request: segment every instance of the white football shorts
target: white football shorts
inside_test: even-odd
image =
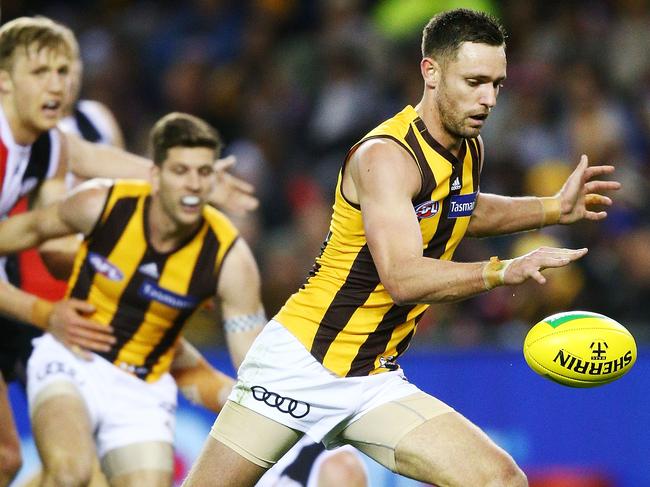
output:
[[[230,400],[284,425],[305,433],[316,442],[322,441],[329,449],[340,445],[337,436],[344,428],[377,406],[421,392],[416,386],[408,382],[401,369],[364,377],[340,377],[327,369],[313,357],[301,343],[280,323],[271,320],[255,340],[238,371],[238,380],[229,397]]]
[[[87,361],[76,356],[51,335],[47,333],[33,341],[34,349],[27,365],[27,393],[31,413],[40,393],[47,394],[47,387],[61,381],[73,384],[86,404],[95,436],[98,453],[101,459],[108,451],[136,443],[155,441],[173,443],[177,397],[176,384],[170,374],[165,374],[155,383],[148,383],[124,371],[96,354],[92,354],[92,360]]]

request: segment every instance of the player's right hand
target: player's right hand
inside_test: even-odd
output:
[[[548,247],[541,247],[529,253],[514,259],[507,268],[504,274],[504,285],[513,285],[520,284],[531,278],[541,284],[546,284],[546,278],[542,275],[541,271],[548,268],[553,268],[562,267],[581,258],[588,252],[588,248],[572,249]]]
[[[106,352],[110,350],[111,346],[116,340],[113,334],[113,330],[110,326],[102,325],[85,317],[95,311],[95,307],[91,304],[81,300],[71,298],[56,302],[48,320],[48,331],[74,353],[87,360],[92,359],[91,351],[98,352]]]
[[[249,183],[235,176],[227,171],[236,163],[236,159],[233,155],[217,160],[214,167],[217,174],[217,179],[215,187],[210,197],[210,202],[219,208],[237,215],[243,215],[256,209],[259,205],[259,201],[255,195],[254,187]]]

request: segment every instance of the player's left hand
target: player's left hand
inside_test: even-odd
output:
[[[582,219],[593,220],[600,220],[607,217],[607,211],[593,211],[588,209],[593,205],[611,206],[612,199],[600,193],[605,191],[618,190],[621,186],[618,181],[612,181],[594,180],[594,178],[610,174],[616,169],[611,165],[589,166],[587,155],[583,154],[577,167],[565,182],[562,188],[556,196],[560,202],[560,213],[559,224],[569,224]]]
[[[217,173],[217,183],[210,197],[210,202],[222,209],[235,214],[243,214],[255,210],[259,204],[259,200],[254,196],[254,186],[226,171],[235,164],[236,159],[233,155],[217,160],[215,164],[215,169]]]

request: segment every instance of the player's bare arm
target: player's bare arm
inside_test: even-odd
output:
[[[106,181],[94,181],[86,183],[65,199],[54,204],[21,214],[0,222],[0,254],[13,253],[37,246],[49,239],[73,234],[90,232],[101,212],[108,189]],[[75,299],[64,300],[53,303],[8,286],[0,304],[0,310],[17,318],[49,331],[60,341],[82,356],[88,356],[82,349],[96,351],[107,351],[115,340],[110,327],[103,326],[86,319],[85,316],[94,311],[94,307],[86,302]]]
[[[225,335],[233,365],[238,368],[251,344],[266,322],[260,294],[261,282],[258,269],[251,251],[244,240],[240,238],[235,242],[222,263],[217,291],[217,298],[221,304]],[[203,406],[215,412],[219,412],[225,403],[234,383],[233,379],[214,368],[188,341],[181,337],[177,347],[170,371],[183,395],[196,404]]]
[[[555,196],[542,198],[532,197],[509,197],[491,194],[480,193],[477,198],[477,203],[468,228],[468,235],[479,237],[512,233],[539,228],[552,224],[569,224],[583,219],[597,221],[607,217],[606,211],[593,211],[593,205],[610,206],[613,199],[601,193],[620,189],[620,183],[616,181],[599,180],[600,177],[611,175],[614,171],[614,166],[608,165],[589,166],[587,156],[583,154],[577,167],[567,179],[562,188]]]
[[[71,172],[83,179],[98,178],[119,178],[146,179],[150,178],[151,161],[143,157],[125,151],[116,147],[88,142],[75,134],[62,134],[67,145],[68,155],[68,167]]]
[[[447,302],[464,299],[503,284],[518,284],[531,277],[541,282],[539,271],[549,267],[560,267],[583,256],[587,250],[555,249],[539,250],[505,263],[495,265],[483,262],[465,263],[454,262],[424,257],[422,251],[422,238],[411,200],[419,189],[419,173],[414,162],[406,152],[391,141],[373,141],[364,144],[351,156],[348,169],[363,216],[366,238],[382,283],[397,304]]]
[[[234,384],[234,380],[211,365],[193,345],[182,336],[177,345],[170,371],[176,382],[180,392],[193,403],[204,407],[216,413],[220,412],[228,397]]]
[[[69,170],[82,179],[97,178],[150,179],[152,164],[150,160],[115,147],[88,142],[73,134],[64,134],[69,155]],[[234,176],[226,170],[235,163],[235,158],[231,156],[217,161],[215,165],[218,175],[216,184],[210,198],[210,202],[225,210],[240,214],[257,209],[258,201],[254,194],[254,188],[248,183]]]
[[[20,214],[0,222],[0,255],[10,254],[35,247],[50,239],[81,233],[89,234],[100,215],[108,192],[109,182],[105,180],[93,180],[81,185],[66,198],[51,205]]]
[[[56,338],[81,356],[88,357],[86,350],[101,352],[110,351],[110,345],[114,343],[115,339],[112,335],[112,328],[97,324],[83,317],[94,311],[94,306],[84,301],[73,299],[64,300],[53,303],[21,290],[5,282],[0,281],[0,312],[23,322],[29,323],[53,334]]]
[[[240,238],[233,244],[222,264],[217,289],[217,296],[220,301],[224,326],[225,336],[233,365],[238,368],[256,336],[267,322],[261,300],[261,281],[258,268],[252,253],[244,240]]]

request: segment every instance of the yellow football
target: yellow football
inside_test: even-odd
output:
[[[612,319],[600,314],[584,311],[571,311],[552,315],[539,322],[530,329],[525,339],[523,349],[525,360],[534,371],[539,374],[561,384],[574,387],[592,387],[612,382],[627,373],[636,361],[637,349],[634,338],[624,326]]]

